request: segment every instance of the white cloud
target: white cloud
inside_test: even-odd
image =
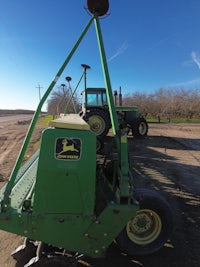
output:
[[[166,87],[179,87],[183,86],[184,88],[184,86],[188,87],[189,86],[194,86],[192,87],[197,86],[199,86],[200,84],[200,78],[198,78],[196,79],[190,80],[177,83],[167,85]]]
[[[200,70],[200,58],[196,52],[194,51],[192,51],[191,55],[192,59],[197,65]]]
[[[194,65],[194,63],[192,59],[185,61],[182,63],[183,68],[184,67],[190,67]]]
[[[115,53],[115,54],[111,56],[108,60],[108,62],[109,62],[116,58],[125,52],[129,46],[127,42],[128,41],[123,42],[122,44]]]
[[[152,50],[158,47],[169,40],[169,38],[167,37],[162,39],[161,39],[157,42],[152,45],[149,49]]]

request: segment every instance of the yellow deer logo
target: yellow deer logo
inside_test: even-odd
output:
[[[62,154],[62,153],[70,151],[73,152],[80,152],[75,148],[73,142],[70,146],[68,143],[69,143],[67,139],[63,139],[62,144],[62,149],[61,153],[60,151],[58,155]]]

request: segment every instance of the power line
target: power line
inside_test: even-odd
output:
[[[41,101],[41,89],[44,88],[40,86],[40,84],[37,85],[39,86],[35,87],[38,89],[39,93],[39,101]]]

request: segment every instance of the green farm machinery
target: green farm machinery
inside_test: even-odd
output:
[[[148,189],[134,187],[134,180],[130,170],[128,151],[127,135],[125,131],[119,127],[118,117],[114,104],[101,30],[99,21],[99,17],[105,15],[109,8],[109,0],[87,0],[87,7],[91,14],[91,18],[42,98],[34,115],[21,150],[8,182],[0,191],[0,229],[25,237],[25,242],[13,252],[12,256],[17,260],[26,259],[24,266],[40,267],[45,266],[75,266],[80,258],[85,256],[95,258],[104,257],[108,248],[114,241],[122,251],[130,255],[138,254],[142,255],[152,253],[161,248],[170,236],[173,227],[172,212],[166,200],[158,193]],[[108,141],[106,153],[99,155],[96,148],[96,143],[97,136],[79,114],[67,114],[50,122],[49,127],[42,132],[39,150],[23,165],[23,160],[43,105],[93,22],[95,26],[105,83],[109,114],[112,127],[112,136]]]
[[[103,139],[108,133],[112,125],[111,124],[109,109],[107,98],[106,89],[104,88],[86,88],[82,93],[84,96],[84,102],[82,110],[82,115],[84,120],[89,124],[91,129],[98,137]],[[141,115],[138,107],[126,106],[122,106],[121,93],[119,93],[120,98],[119,104],[121,105],[116,105],[118,101],[115,101],[115,107],[116,112],[120,129],[125,130],[128,135],[131,130],[133,136],[137,138],[144,137],[148,134],[148,125],[146,119]],[[117,95],[117,91],[114,91],[115,100]]]
[[[106,89],[98,87],[88,88],[86,81],[86,76],[87,70],[91,68],[90,66],[85,64],[81,64],[84,70],[80,80],[84,77],[84,89],[82,92],[83,100],[82,104],[82,108],[79,114],[90,126],[90,129],[95,133],[99,140],[103,141],[112,127],[107,96]],[[116,112],[119,125],[119,129],[126,131],[127,135],[131,133],[135,138],[139,138],[147,136],[148,130],[148,124],[145,118],[141,114],[139,108],[135,106],[122,106],[122,93],[121,86],[119,87],[119,95],[116,89],[113,93],[114,101],[114,107]],[[73,102],[73,98],[69,99]]]

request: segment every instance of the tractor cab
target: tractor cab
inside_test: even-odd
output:
[[[84,101],[84,105],[86,108],[91,107],[108,107],[107,96],[106,97],[106,92],[105,88],[85,88],[87,89],[83,91]]]
[[[108,102],[105,88],[87,88],[82,92],[83,98],[83,104],[85,108],[95,107],[102,108],[107,108],[108,110]],[[114,94],[115,99],[114,104],[115,102],[115,108],[117,112],[120,111],[133,111],[135,112],[135,116],[139,117],[140,116],[140,112],[138,107],[132,106],[122,106],[122,103],[118,105],[117,104],[119,103],[117,103],[115,95]]]

